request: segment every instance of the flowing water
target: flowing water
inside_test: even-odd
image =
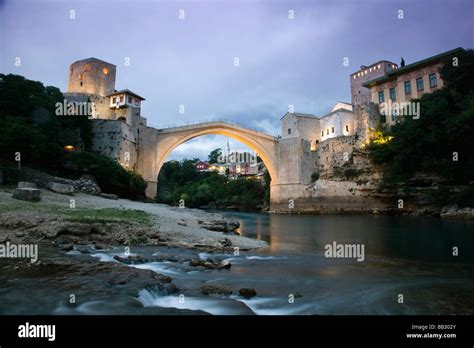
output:
[[[174,310],[178,309],[197,310],[212,314],[268,314],[272,315],[303,314],[474,314],[474,223],[465,221],[445,221],[433,218],[398,216],[326,216],[304,215],[273,215],[253,213],[223,212],[225,216],[240,220],[241,226],[238,232],[243,235],[264,240],[270,244],[269,248],[257,251],[241,252],[237,255],[220,255],[160,247],[133,248],[133,252],[142,255],[168,256],[189,259],[193,257],[227,259],[233,264],[230,270],[199,270],[189,266],[188,262],[153,262],[130,266],[152,270],[170,276],[181,291],[170,295],[147,289],[136,289],[136,296],[132,298],[106,298],[89,294],[88,301],[72,309],[57,299],[54,283],[46,281],[31,286],[30,297],[42,293],[34,299],[51,314],[127,314],[148,313],[146,309]],[[0,299],[4,296],[10,299],[6,304],[0,304],[0,313],[42,313],[33,309],[19,289],[11,287],[0,291]],[[329,258],[325,256],[325,245],[334,243],[363,244],[365,253],[363,262],[353,258]],[[98,262],[116,262],[112,257],[124,252],[118,249],[110,252],[95,252],[90,255],[80,255],[71,251],[67,257],[95,257]],[[201,295],[198,289],[204,285],[222,286],[234,290],[231,295],[211,296]],[[258,293],[256,297],[245,299],[238,294],[239,288],[253,288]],[[23,310],[11,310],[13,303]],[[22,284],[28,288],[28,281]],[[457,248],[457,256],[452,253]]]

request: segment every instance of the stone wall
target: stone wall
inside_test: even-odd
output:
[[[108,120],[92,120],[93,139],[92,146],[92,151],[102,154],[118,161],[125,167],[132,170],[136,168],[138,154],[137,151],[137,141],[135,136],[132,131],[131,127],[122,121]]]

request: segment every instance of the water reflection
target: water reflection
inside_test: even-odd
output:
[[[266,253],[313,251],[318,252],[324,252],[324,246],[334,241],[338,243],[365,244],[365,250],[368,255],[372,255],[415,260],[453,262],[474,263],[474,223],[467,221],[446,221],[436,218],[400,216],[341,216],[337,215],[327,216],[305,215],[261,214],[236,212],[224,212],[225,216],[238,219],[241,223],[239,231],[242,235],[257,238],[269,242],[270,246]],[[460,249],[459,256],[453,256],[452,252],[454,245]]]

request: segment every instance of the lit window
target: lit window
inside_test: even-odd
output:
[[[437,79],[436,74],[430,74],[429,76],[429,80],[430,88],[434,88],[437,87]]]
[[[379,70],[381,67],[380,63],[377,67]]]
[[[406,81],[404,82],[405,94],[411,94],[411,83],[410,81]]]
[[[356,75],[355,76],[354,74],[353,79],[356,79]]]
[[[424,89],[424,84],[423,77],[419,77],[421,78],[417,78],[416,81],[417,91],[423,91]]]
[[[369,72],[372,72],[372,68],[371,69],[370,67]]]
[[[104,75],[108,75],[109,71],[107,68],[103,68],[102,71]]]

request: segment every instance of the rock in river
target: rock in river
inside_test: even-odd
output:
[[[253,297],[257,296],[257,291],[256,293],[255,289],[249,288],[242,288],[239,290],[239,294],[243,297],[247,299],[249,299]]]

